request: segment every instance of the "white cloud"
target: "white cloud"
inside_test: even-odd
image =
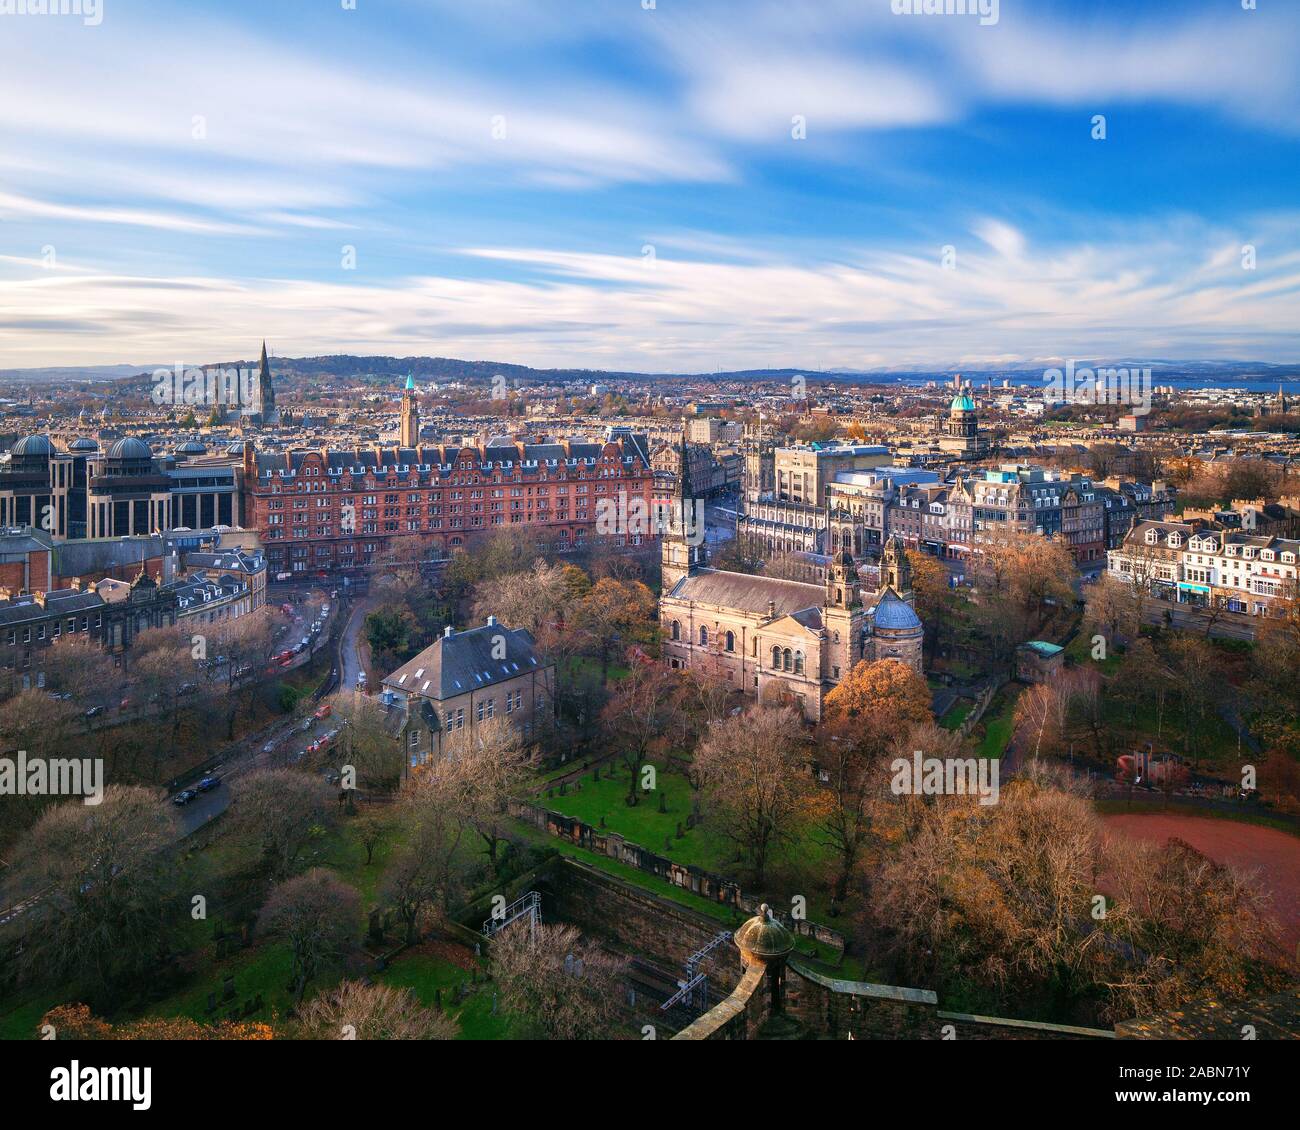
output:
[[[964,251],[955,271],[944,271],[935,255],[848,249],[837,262],[797,263],[775,258],[675,260],[662,246],[656,259],[519,247],[466,249],[465,254],[506,274],[525,266],[534,280],[422,276],[379,286],[306,280],[49,276],[0,281],[0,347],[11,365],[118,362],[126,355],[143,361],[210,360],[247,354],[250,340],[267,336],[281,353],[424,353],[540,365],[691,371],[768,366],[873,367],[1073,356],[1293,357],[1300,337],[1293,320],[1300,287],[1300,255],[1290,254],[1251,273],[1220,254],[1229,234],[1181,222],[1175,234],[1146,227],[1113,233],[1110,242],[1029,251],[1005,225],[985,225],[991,248]],[[1294,223],[1290,216],[1255,219],[1265,245]],[[42,319],[57,319],[63,333],[47,338],[33,332]]]

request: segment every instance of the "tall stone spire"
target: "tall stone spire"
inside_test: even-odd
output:
[[[696,572],[702,563],[699,544],[703,536],[702,522],[696,529],[696,505],[689,467],[689,452],[684,428],[679,445],[680,459],[680,472],[667,519],[667,527],[661,531],[661,554],[662,588],[664,593],[670,592],[682,578]]]
[[[275,393],[270,368],[265,339],[262,345],[258,378],[254,394],[254,401],[249,414],[255,416],[258,423],[276,423],[280,419],[275,403]]]
[[[418,398],[412,374],[408,374],[401,402],[399,438],[399,445],[404,448],[418,449],[419,445],[420,424]]]

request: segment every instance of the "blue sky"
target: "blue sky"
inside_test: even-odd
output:
[[[0,3],[0,368],[79,363],[166,364],[250,356],[264,335],[278,353],[436,354],[531,364],[690,371],[747,367],[941,367],[1074,357],[1296,360],[1300,297],[1300,67],[1300,4],[1282,0],[1095,2],[1000,0],[995,24],[971,15],[896,14],[902,0],[654,0],[356,0],[196,3],[102,0],[102,18],[3,13],[23,0]],[[1106,116],[1106,139],[1092,138],[1094,114]]]

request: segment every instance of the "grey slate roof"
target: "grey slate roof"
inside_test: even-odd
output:
[[[701,569],[697,573],[683,577],[669,594],[676,599],[689,600],[766,615],[770,602],[775,604],[775,616],[781,616],[811,608],[820,608],[826,598],[821,585],[731,572]]]
[[[383,685],[403,693],[423,695],[436,700],[444,700],[514,678],[529,671],[540,670],[546,665],[537,654],[531,634],[523,629],[511,629],[499,624],[487,624],[480,627],[442,637],[383,680]],[[504,653],[503,659],[492,656],[499,640],[503,641]]]

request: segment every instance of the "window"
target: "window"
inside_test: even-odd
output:
[[[671,639],[678,642],[681,638],[681,626],[679,621],[674,620],[671,625]]]
[[[792,655],[791,650],[787,648],[782,653],[782,669],[786,671],[792,671]]]
[[[733,632],[727,631],[724,635],[724,647],[727,652],[735,652],[735,637]]]
[[[709,642],[708,627],[701,626],[699,630],[699,642],[701,646],[707,647]]]
[[[772,651],[772,658],[771,665],[773,669],[779,670],[781,666],[781,648],[773,646]]]

